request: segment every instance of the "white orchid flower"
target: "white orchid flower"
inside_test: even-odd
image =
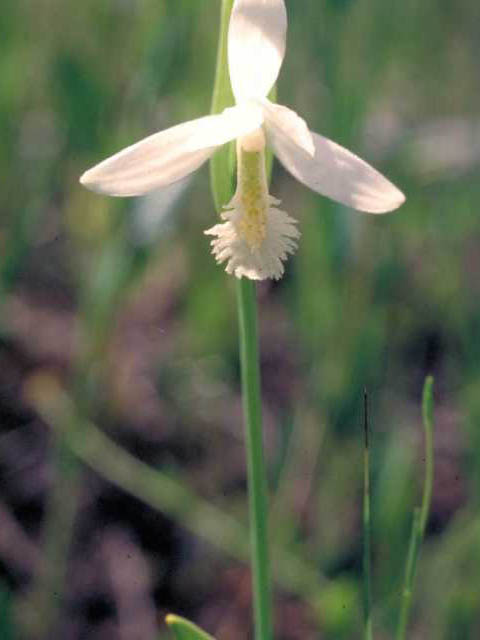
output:
[[[295,178],[313,190],[347,206],[369,213],[382,213],[394,210],[404,202],[405,197],[393,184],[357,156],[328,139],[310,131],[303,119],[290,109],[270,102],[266,97],[277,79],[285,55],[287,20],[284,0],[235,0],[230,21],[228,37],[228,55],[230,78],[237,105],[218,115],[212,115],[178,125],[150,136],[116,154],[83,174],[81,183],[94,191],[115,196],[137,196],[180,180],[198,168],[212,156],[219,147],[236,138],[237,144],[237,187],[235,195],[220,217],[225,221],[204,232],[213,236],[212,251],[218,263],[226,262],[227,273],[256,280],[279,279],[284,273],[283,261],[296,250],[299,233],[295,220],[279,208],[280,201],[269,195],[265,164],[265,149],[267,141],[278,159]]]

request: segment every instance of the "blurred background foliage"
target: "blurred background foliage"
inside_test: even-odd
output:
[[[185,182],[142,199],[116,200],[90,194],[78,185],[78,175],[100,159],[150,133],[209,112],[220,11],[218,0],[3,0],[0,21],[0,252],[0,635],[7,640],[53,638],[101,640],[167,638],[162,619],[167,610],[187,615],[218,638],[250,638],[250,600],[246,542],[245,476],[233,282],[214,263],[202,231],[212,225],[214,213],[206,169]],[[418,502],[424,465],[420,412],[421,385],[427,372],[436,376],[436,471],[432,510],[420,564],[411,638],[470,640],[480,637],[480,515],[480,229],[478,221],[480,146],[479,3],[473,1],[287,0],[290,23],[287,56],[278,84],[279,99],[302,114],[312,127],[358,153],[397,183],[408,196],[400,211],[382,218],[358,214],[309,193],[275,164],[272,191],[300,222],[303,240],[282,281],[259,286],[265,429],[272,493],[273,567],[277,578],[276,609],[278,640],[360,638],[361,630],[362,394],[369,389],[372,436],[373,591],[377,637],[391,639],[398,609],[413,505]]]

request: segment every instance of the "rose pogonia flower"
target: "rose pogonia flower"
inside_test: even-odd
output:
[[[305,121],[289,108],[269,102],[267,96],[276,81],[284,58],[286,42],[287,17],[284,0],[235,0],[230,20],[228,38],[228,57],[230,78],[236,104],[217,115],[212,115],[178,125],[150,136],[109,158],[83,174],[81,183],[94,191],[115,196],[137,196],[180,180],[201,166],[221,146],[233,140],[237,141],[237,191],[221,216],[224,221],[204,232],[213,236],[212,251],[218,263],[226,262],[227,273],[256,280],[281,278],[284,271],[283,261],[296,250],[299,233],[295,220],[279,208],[280,201],[269,195],[265,164],[265,149],[267,142],[285,168],[298,180],[313,190],[345,205],[364,212],[383,213],[397,209],[405,200],[404,195],[382,175],[354,154],[325,137],[310,131]]]

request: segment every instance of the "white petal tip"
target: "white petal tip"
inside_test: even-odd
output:
[[[406,195],[405,197],[404,193],[399,190],[398,191],[398,195],[395,208],[397,208],[404,204],[406,200]]]
[[[396,197],[392,201],[392,205],[390,209],[388,210],[393,211],[397,209],[404,204],[406,200],[406,196],[399,190],[397,190]]]
[[[116,196],[115,189],[110,189],[106,188],[106,181],[102,179],[95,175],[95,169],[90,169],[82,174],[79,180],[80,184],[89,190],[99,194],[110,195]]]
[[[90,169],[83,173],[79,179],[80,184],[84,187],[91,191],[99,193],[103,192],[101,185],[98,180],[95,176],[93,170]]]
[[[87,170],[87,171],[83,173],[79,179],[80,184],[87,188],[91,188],[91,186],[93,182],[91,175],[90,170]]]
[[[379,194],[377,200],[373,199],[365,206],[360,205],[356,208],[367,213],[380,214],[392,212],[396,210],[405,203],[406,197],[400,190],[390,183],[390,188],[383,193]]]

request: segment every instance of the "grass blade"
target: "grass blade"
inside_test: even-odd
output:
[[[212,636],[211,636],[189,621],[176,615],[170,614],[166,618],[166,623],[173,632],[176,640],[214,640]]]
[[[402,593],[402,600],[396,638],[398,640],[405,640],[406,636],[412,600],[418,560],[430,509],[433,483],[434,468],[433,403],[433,378],[429,375],[425,381],[422,399],[422,414],[425,439],[425,476],[421,508],[415,508],[406,565],[404,587]]]

